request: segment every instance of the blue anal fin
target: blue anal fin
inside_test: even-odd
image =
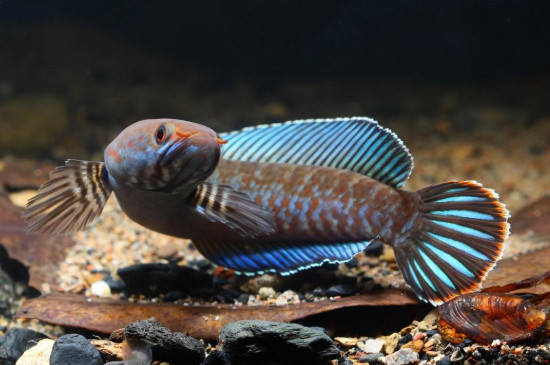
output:
[[[372,241],[351,242],[343,243],[321,243],[293,244],[273,242],[269,243],[221,242],[214,242],[203,240],[193,240],[194,245],[207,259],[220,266],[232,269],[241,274],[250,275],[262,274],[268,272],[274,272],[283,275],[290,275],[302,270],[320,266],[326,263],[339,263],[348,261],[367,247]]]

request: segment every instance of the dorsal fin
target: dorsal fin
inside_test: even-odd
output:
[[[412,156],[399,138],[388,129],[381,127],[375,120],[365,117],[299,120],[267,125],[262,125],[222,134],[221,137],[228,140],[221,158],[244,161],[309,165],[330,167],[348,170],[362,174],[394,187],[401,187],[410,175],[413,165]]]

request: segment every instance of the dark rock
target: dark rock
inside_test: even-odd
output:
[[[231,301],[239,298],[242,293],[242,292],[236,289],[226,289],[220,291],[219,294],[223,296],[227,299]]]
[[[249,299],[249,294],[244,294],[244,293],[240,295],[239,294],[238,301],[243,304],[247,304]]]
[[[342,284],[338,285],[335,285],[327,289],[326,294],[327,296],[332,297],[339,296],[343,297],[350,296],[356,293],[357,293],[358,289],[356,285],[354,284]]]
[[[65,365],[69,364],[74,365],[103,365],[104,363],[99,352],[96,347],[91,344],[86,338],[78,334],[68,334],[60,337],[56,340],[53,346],[50,358],[50,365]]]
[[[375,354],[370,354],[364,355],[359,358],[359,362],[363,363],[376,364],[378,363],[378,358],[383,357],[384,357],[384,354],[382,353],[373,353]]]
[[[7,365],[14,365],[19,357],[28,349],[33,346],[39,341],[44,338],[48,338],[44,334],[27,329],[16,328],[12,328],[5,333],[4,336],[0,336],[0,364]]]
[[[398,344],[400,345],[413,341],[413,337],[411,333],[408,333],[404,335],[399,339]]]
[[[154,358],[158,360],[170,362],[172,364],[180,364],[191,365],[200,364],[205,358],[204,350],[203,346],[199,340],[187,336],[182,333],[176,332],[172,332],[154,319],[149,319],[132,323],[125,327],[124,332],[125,337],[139,338],[151,344],[153,350]]]
[[[343,356],[338,359],[338,365],[353,365],[353,362],[346,357],[344,356]]]
[[[321,331],[303,326],[298,324],[251,320],[244,320],[225,325],[220,332],[219,341],[223,350],[230,356],[232,363],[239,364],[277,363],[292,364],[316,364],[340,357],[339,351],[330,338]]]
[[[126,289],[126,285],[125,284],[122,280],[118,280],[114,279],[109,275],[107,275],[104,279],[104,280],[108,285],[110,288],[112,292],[116,293],[124,291]]]
[[[208,301],[212,298],[215,298],[218,294],[218,290],[214,288],[208,287],[206,288],[200,288],[192,289],[189,293],[190,297],[202,299]]]
[[[352,258],[352,259],[346,262],[345,261],[345,265],[349,268],[358,268],[359,266],[359,262],[357,258],[355,257]]]
[[[448,356],[444,356],[442,360],[439,362],[437,363],[440,365],[451,365],[452,361],[451,363],[451,358]]]
[[[426,335],[431,336],[436,335],[434,334],[438,334],[438,331],[437,330],[433,330],[429,329],[431,330],[426,331]]]
[[[201,365],[231,365],[231,362],[229,357],[224,351],[218,350],[214,350],[208,355]]]
[[[179,290],[175,290],[167,293],[164,295],[163,300],[166,302],[173,302],[182,299],[186,298],[187,296],[184,291]]]
[[[329,332],[328,330],[322,327],[314,326],[310,326],[309,328],[319,331],[325,334],[330,337]]]
[[[318,287],[313,290],[312,294],[317,297],[321,297],[326,295],[326,290],[323,289]]]
[[[119,269],[117,272],[126,285],[127,291],[133,294],[144,294],[153,296],[177,290],[188,292],[193,289],[197,288],[208,287],[212,285],[212,277],[210,274],[187,267],[171,264],[164,264],[155,263],[151,264],[139,264]]]
[[[469,339],[465,339],[464,341],[457,345],[457,347],[458,347],[462,349],[467,346],[471,345],[473,342],[473,341]]]

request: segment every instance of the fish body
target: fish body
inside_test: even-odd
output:
[[[412,170],[412,157],[397,136],[367,117],[297,121],[259,126],[219,135],[205,126],[183,121],[164,119],[140,121],[124,130],[105,150],[105,163],[69,160],[66,165],[57,169],[29,203],[25,212],[30,231],[62,233],[83,228],[99,214],[109,193],[113,191],[124,212],[133,220],[155,231],[192,240],[199,251],[213,262],[245,274],[276,272],[287,275],[328,262],[345,262],[362,251],[376,238],[394,247],[396,259],[406,281],[421,299],[438,304],[459,294],[475,290],[500,257],[508,231],[508,212],[493,191],[471,181],[442,183],[412,193],[401,189]]]
[[[276,233],[257,238],[257,240],[281,241],[302,243],[333,242],[350,242],[365,241],[379,238],[385,242],[396,242],[402,240],[400,233],[408,230],[404,226],[412,224],[417,216],[419,200],[416,194],[396,189],[363,175],[351,171],[319,166],[249,162],[222,159],[214,173],[208,180],[214,182],[230,185],[236,189],[247,193],[260,205],[268,208],[275,212]]]

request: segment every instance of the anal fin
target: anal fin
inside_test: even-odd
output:
[[[294,244],[274,242],[216,242],[204,240],[193,240],[194,245],[206,258],[218,265],[232,269],[241,274],[250,275],[261,274],[267,272],[274,272],[284,275],[290,275],[302,270],[320,266],[326,263],[340,263],[348,261],[367,247],[372,241],[337,243],[308,243]]]

